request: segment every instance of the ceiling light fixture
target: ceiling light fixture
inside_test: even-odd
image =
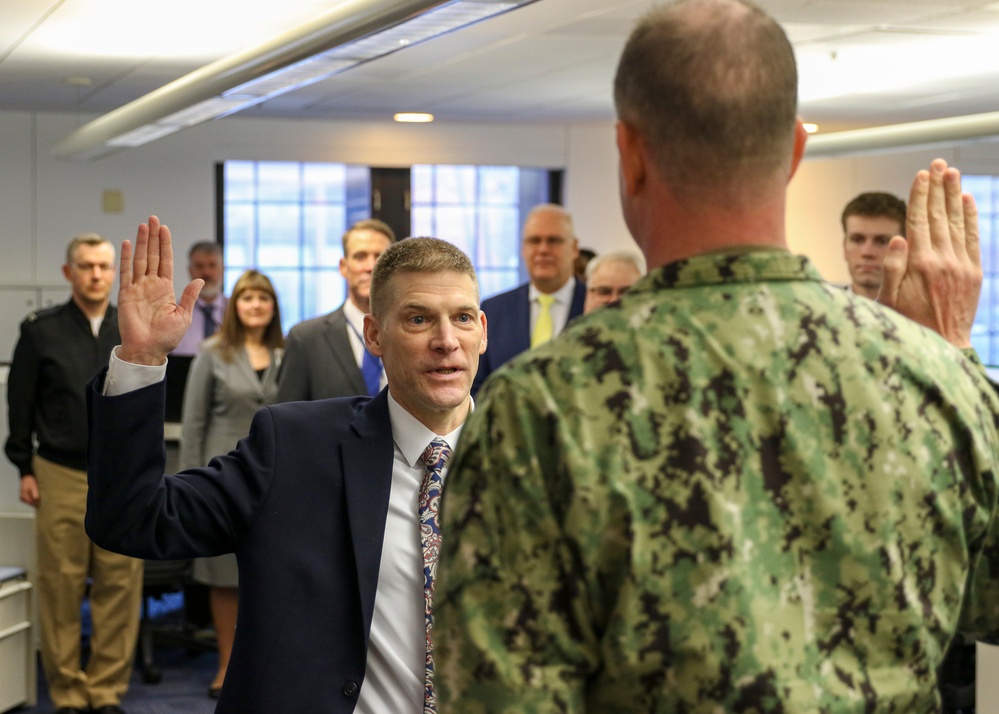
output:
[[[434,121],[434,115],[429,113],[415,112],[402,112],[394,114],[393,118],[396,122],[405,123],[428,123]]]
[[[999,133],[999,111],[980,114],[954,117],[822,134],[809,139],[806,145],[805,158],[815,158],[849,156],[951,144],[978,139],[994,139]]]
[[[92,121],[65,137],[51,150],[54,156],[83,160],[98,158],[126,147],[138,146],[207,120],[224,117],[347,70],[358,65],[537,1],[529,0],[348,0],[313,20],[264,43],[212,63]]]

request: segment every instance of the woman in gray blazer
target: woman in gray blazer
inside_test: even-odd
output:
[[[192,364],[185,390],[180,458],[181,469],[205,466],[214,456],[225,454],[235,447],[238,440],[247,435],[254,414],[258,408],[277,402],[277,377],[283,352],[283,337],[278,299],[271,281],[259,271],[248,270],[238,279],[228,302],[220,331],[205,342]],[[209,586],[210,606],[218,640],[219,660],[218,670],[209,690],[209,696],[217,698],[223,683],[233,643],[238,605],[238,573],[235,554],[195,560],[194,579]]]

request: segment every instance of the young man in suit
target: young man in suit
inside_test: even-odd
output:
[[[174,302],[169,231],[153,217],[139,231],[134,249],[127,241],[122,248],[120,315],[122,342],[112,356],[110,367],[91,383],[90,495],[86,527],[94,541],[118,552],[159,560],[235,552],[240,565],[240,605],[234,648],[217,711],[226,714],[329,714],[434,711],[430,609],[439,532],[433,528],[445,463],[471,407],[469,388],[485,343],[486,319],[478,307],[478,284],[470,260],[456,247],[437,239],[415,238],[396,243],[383,254],[372,275],[371,312],[364,320],[367,347],[384,361],[389,386],[377,395],[282,404],[262,408],[235,450],[204,467],[165,477],[162,451],[163,370],[167,354],[185,329],[200,285],[194,280]]]
[[[362,337],[364,315],[369,312],[369,297],[372,272],[377,259],[396,239],[393,230],[377,218],[355,222],[345,233],[342,239],[344,257],[340,261],[340,272],[346,281],[347,298],[341,307],[330,313],[301,322],[289,331],[280,377],[278,401],[282,402],[362,395],[376,395],[385,383],[384,373],[380,361],[367,351]]]
[[[906,206],[904,201],[893,194],[881,192],[866,192],[858,195],[846,205],[841,215],[841,223],[843,230],[843,252],[851,278],[850,290],[854,293],[875,300],[882,284],[883,264],[891,239],[897,235],[905,236]]]
[[[531,209],[523,228],[522,257],[530,278],[529,282],[483,301],[482,310],[491,318],[491,335],[490,348],[481,361],[473,387],[473,396],[491,372],[513,357],[558,335],[569,321],[583,312],[586,286],[575,278],[575,261],[579,254],[578,240],[575,236],[571,216],[563,207],[552,204],[543,204]]]

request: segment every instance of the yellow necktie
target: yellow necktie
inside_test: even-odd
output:
[[[531,348],[535,347],[548,341],[553,337],[553,325],[551,307],[555,300],[554,296],[545,294],[539,294],[538,301],[540,309],[531,339]]]

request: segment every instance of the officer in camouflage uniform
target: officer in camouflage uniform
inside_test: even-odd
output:
[[[780,27],[758,9],[737,0],[692,0],[653,12],[639,25],[624,51],[615,85],[624,215],[652,270],[617,303],[577,319],[559,338],[514,360],[487,381],[454,456],[444,501],[443,547],[435,599],[436,667],[440,714],[567,712],[931,712],[940,710],[936,673],[953,636],[997,503],[999,399],[978,364],[932,331],[876,303],[826,285],[809,261],[786,251],[783,222],[785,185],[803,153],[805,134],[796,116],[796,75],[792,51]],[[959,174],[938,160],[914,181],[907,242],[896,239],[885,267],[885,300],[967,348],[981,276],[973,200],[961,198]],[[977,625],[996,631],[995,607],[976,610]],[[949,269],[920,275],[930,257]]]

